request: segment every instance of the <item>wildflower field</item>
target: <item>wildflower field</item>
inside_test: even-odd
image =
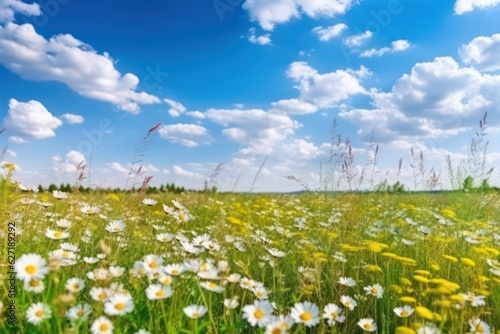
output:
[[[345,194],[309,193],[290,195],[195,193],[146,195],[142,193],[82,194],[77,191],[45,193],[21,192],[8,176],[2,183],[2,221],[1,333],[315,333],[500,333],[500,197],[496,194],[451,193],[431,194],[416,193],[398,194]],[[12,313],[16,318],[14,328],[8,323]]]

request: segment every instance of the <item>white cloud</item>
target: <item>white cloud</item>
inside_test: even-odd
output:
[[[169,114],[173,117],[177,117],[186,112],[186,108],[180,103],[170,99],[164,99],[164,102],[168,104],[170,107],[169,111],[168,109]]]
[[[252,21],[257,21],[264,30],[273,30],[276,24],[283,24],[294,18],[299,18],[302,13],[312,18],[318,18],[322,17],[329,18],[339,14],[344,14],[352,5],[356,1],[350,0],[247,0],[242,5],[243,9],[248,11]]]
[[[208,119],[216,123],[226,127],[233,126],[223,130],[223,134],[234,140],[247,145],[238,152],[246,155],[247,154],[265,155],[273,153],[276,145],[284,140],[289,136],[294,133],[294,129],[300,127],[300,123],[296,122],[287,115],[272,113],[259,109],[251,109],[243,110],[237,109],[233,110],[225,109],[209,109],[205,114]]]
[[[17,153],[9,149],[7,149],[3,152],[6,157],[16,157],[17,155]]]
[[[300,91],[300,100],[312,103],[321,108],[327,108],[335,106],[336,103],[347,99],[353,95],[366,93],[360,82],[364,78],[371,74],[363,65],[359,70],[346,69],[348,70],[338,70],[328,73],[320,74],[305,62],[293,62],[290,66],[287,72],[287,76],[293,79],[299,84],[295,87]]]
[[[165,125],[161,126],[158,131],[161,138],[167,139],[171,142],[176,143],[189,147],[194,147],[200,144],[209,144],[215,140],[210,136],[210,135],[205,127],[199,125],[193,124],[182,124],[175,124]]]
[[[9,141],[13,143],[23,144],[24,143],[29,143],[29,142],[21,137],[17,136],[11,136],[10,138],[9,136]]]
[[[187,112],[186,115],[187,115],[194,118],[200,119],[204,119],[206,118],[204,114],[205,113],[203,113],[199,111],[190,111],[192,112]]]
[[[112,171],[114,171],[122,174],[127,175],[139,172],[139,170],[141,174],[144,173],[155,173],[160,172],[158,168],[151,164],[145,165],[139,165],[137,164],[132,167],[132,165],[131,164],[123,165],[121,163],[115,162],[110,162],[112,163],[107,163],[106,166]]]
[[[371,49],[363,51],[360,55],[360,57],[375,57],[373,56],[379,57],[387,53],[394,53],[403,51],[408,49],[411,45],[407,40],[396,40],[391,43],[391,47],[384,47],[380,49]]]
[[[13,22],[15,13],[19,13],[28,16],[36,16],[41,15],[40,5],[37,3],[28,4],[22,1],[18,0],[0,0],[0,23]]]
[[[460,15],[466,13],[471,12],[476,9],[486,9],[494,7],[500,4],[500,0],[457,0],[454,6],[454,10],[457,15]]]
[[[362,33],[355,35],[350,36],[344,39],[344,44],[349,47],[352,48],[358,47],[360,46],[372,38],[373,34],[371,31],[368,30],[363,33]]]
[[[52,168],[54,172],[59,173],[76,173],[79,166],[82,167],[82,165],[86,163],[86,160],[83,154],[75,150],[70,150],[64,157],[56,156],[52,157]]]
[[[347,30],[347,25],[343,24],[344,23],[340,23],[333,26],[326,27],[324,28],[321,26],[315,27],[312,31],[317,34],[318,37],[320,41],[324,41],[325,42],[330,40],[341,35],[343,31]]]
[[[309,114],[314,113],[319,109],[316,105],[297,99],[288,99],[284,100],[280,100],[276,102],[271,103],[272,107],[269,112],[287,114],[291,115],[295,114],[296,115]]]
[[[232,140],[238,142],[243,142],[247,138],[247,134],[243,129],[237,128],[226,128],[228,129],[223,129],[222,132],[223,134]]]
[[[59,118],[68,124],[80,124],[84,122],[84,120],[83,116],[74,114],[67,113],[62,115]]]
[[[270,34],[266,34],[258,36],[256,32],[256,29],[252,27],[252,28],[249,29],[249,32],[247,36],[249,41],[254,44],[265,45],[272,45],[271,36]]]
[[[123,110],[132,113],[139,113],[141,104],[151,104],[161,102],[157,97],[146,93],[135,91],[140,81],[134,74],[128,73],[122,75],[115,67],[115,62],[107,53],[99,54],[88,45],[68,34],[55,35],[48,40],[37,33],[31,24],[22,24],[8,23],[4,26],[0,26],[0,63],[24,79],[39,81],[55,81],[63,83],[81,95],[90,98],[111,103]]]
[[[369,140],[373,130],[376,142],[413,139],[428,139],[447,138],[466,131],[487,111],[494,114],[499,112],[500,98],[497,93],[500,86],[500,76],[484,75],[472,68],[460,67],[456,61],[449,57],[439,57],[432,62],[418,63],[412,68],[411,74],[404,74],[387,93],[375,91],[371,91],[373,109],[356,109],[340,112],[340,116],[351,121],[359,126],[358,132],[364,140]]]
[[[142,174],[145,173],[158,173],[160,170],[153,165],[152,164],[144,165],[139,165],[137,164],[132,167],[132,165],[131,164],[123,165],[121,163],[117,162],[110,162],[105,165],[111,170],[125,175],[127,175],[139,172]]]
[[[473,65],[480,70],[485,71],[495,71],[500,69],[500,34],[498,33],[489,37],[485,36],[480,36],[473,39],[470,43],[461,46],[459,50],[459,54],[464,63]]]
[[[56,136],[54,130],[62,125],[62,121],[51,114],[40,102],[33,100],[26,102],[20,102],[15,99],[10,99],[8,115],[4,120],[4,124],[7,129],[28,135],[34,138],[39,139],[47,138]]]
[[[175,165],[172,168],[172,173],[175,175],[188,178],[190,179],[201,180],[205,178],[203,175],[184,169],[181,166]]]
[[[117,162],[107,163],[108,168],[109,168],[113,171],[127,175],[130,173],[130,168],[128,168]]]
[[[321,153],[321,149],[314,145],[314,144],[303,139],[294,139],[293,141],[283,146],[284,152],[290,157],[295,157],[299,159],[303,159],[307,160],[317,158]]]

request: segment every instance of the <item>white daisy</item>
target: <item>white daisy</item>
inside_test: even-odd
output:
[[[379,299],[382,298],[384,292],[384,288],[379,284],[378,283],[371,286],[364,287],[363,289],[365,290],[366,294],[367,295],[371,295],[375,296]]]
[[[130,294],[124,294],[121,293],[112,295],[104,305],[105,307],[104,312],[108,315],[114,316],[116,315],[120,316],[132,312],[134,308],[133,300]]]
[[[356,286],[356,281],[354,279],[347,277],[340,277],[338,281],[339,284],[350,287]]]
[[[82,279],[78,278],[69,278],[65,286],[68,291],[73,293],[77,293],[83,290],[85,286],[85,282]]]
[[[165,299],[171,297],[173,293],[171,287],[160,284],[150,284],[146,290],[146,294],[148,299],[150,300],[154,300]]]
[[[66,317],[71,321],[72,320],[82,320],[86,321],[90,315],[91,313],[91,309],[90,305],[86,304],[79,304],[74,307],[70,308],[66,313]]]
[[[185,308],[184,306],[183,311],[186,315],[187,316],[192,319],[197,319],[203,317],[207,311],[207,308],[201,305],[191,305],[186,307]]]
[[[46,260],[37,254],[25,254],[16,260],[15,267],[16,277],[21,280],[29,280],[33,279],[42,280],[49,271]]]
[[[29,280],[25,280],[24,283],[24,289],[26,292],[41,293],[44,289],[45,287],[43,281],[35,279],[31,279]]]
[[[343,313],[343,309],[335,304],[331,303],[325,306],[323,310],[324,312],[322,316],[323,318],[327,320],[327,323],[331,326],[335,325],[338,321],[338,323],[343,323],[345,320],[345,316],[341,313]]]
[[[373,319],[369,318],[364,318],[362,319],[357,322],[358,326],[362,328],[364,331],[373,332],[377,330],[377,326]]]
[[[396,308],[393,310],[396,315],[403,318],[411,316],[414,312],[414,310],[411,306],[407,305],[404,305],[404,306]]]
[[[27,310],[26,313],[26,317],[28,322],[34,325],[36,325],[40,324],[43,320],[52,318],[52,312],[49,306],[49,305],[46,304],[42,302],[32,304]]]
[[[256,327],[254,326],[262,327],[266,326],[272,318],[271,316],[273,311],[272,306],[269,301],[261,301],[257,300],[252,304],[243,306],[243,318],[249,322],[251,326]]]
[[[320,322],[318,306],[310,302],[306,301],[302,303],[296,303],[291,310],[291,316],[295,321],[297,323],[303,323],[305,326],[310,327],[317,325]]]
[[[357,303],[354,299],[349,296],[342,295],[340,301],[343,305],[345,307],[352,311],[357,305]]]
[[[110,320],[103,316],[102,316],[98,318],[92,323],[90,330],[91,329],[92,334],[112,334],[114,328],[113,324]]]

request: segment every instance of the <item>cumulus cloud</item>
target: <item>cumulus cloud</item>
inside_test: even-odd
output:
[[[39,101],[31,100],[27,102],[20,102],[15,99],[10,99],[8,114],[4,121],[4,126],[9,130],[18,132],[22,134],[28,135],[34,138],[39,139],[47,138],[56,136],[54,130],[62,125],[62,121],[51,114]]]
[[[317,157],[322,153],[320,148],[316,146],[312,143],[303,139],[294,139],[293,141],[284,145],[283,148],[286,154],[290,157],[295,157],[306,160],[313,159]]]
[[[84,122],[84,120],[83,116],[74,114],[67,113],[62,115],[59,118],[68,124],[80,124]]]
[[[247,36],[248,40],[253,44],[266,45],[271,45],[272,43],[270,34],[257,35],[256,29],[252,27],[252,28],[249,29],[249,32]]]
[[[486,111],[499,113],[500,98],[497,93],[500,86],[500,76],[484,75],[474,68],[462,67],[451,57],[438,57],[431,62],[417,63],[412,69],[410,74],[404,74],[396,83],[390,92],[371,91],[373,109],[355,109],[343,111],[339,114],[342,118],[348,119],[359,126],[358,132],[364,140],[369,140],[373,130],[377,141],[392,141],[398,139],[424,139],[447,138],[468,130],[470,125],[475,123]]]
[[[286,115],[267,112],[261,109],[248,109],[244,110],[238,109],[209,109],[205,114],[207,119],[228,128],[223,130],[223,134],[227,136],[231,139],[246,145],[247,146],[239,151],[243,154],[251,154],[264,155],[273,153],[274,149],[278,143],[286,139],[289,135],[293,134],[295,129],[299,128],[300,124]]]
[[[169,140],[170,142],[177,143],[189,147],[194,147],[200,144],[209,144],[214,141],[213,137],[209,134],[207,129],[201,125],[193,124],[183,124],[179,123],[177,124],[163,125],[158,130],[160,137]]]
[[[347,12],[355,2],[354,0],[267,0],[247,0],[242,5],[243,9],[247,10],[252,21],[257,21],[264,30],[273,30],[276,24],[282,24],[287,22],[294,18],[298,18],[303,14],[313,18],[330,18]]]
[[[186,115],[187,115],[194,118],[200,119],[204,119],[206,118],[204,114],[205,113],[203,113],[199,111],[190,111],[192,112],[187,112]]]
[[[177,117],[186,112],[186,108],[179,102],[169,99],[164,99],[164,102],[168,104],[170,107],[169,111],[168,109],[169,114],[173,117]]]
[[[14,20],[15,13],[19,13],[28,16],[36,16],[41,15],[40,5],[37,3],[28,4],[20,0],[0,0],[0,24],[4,23],[13,22]]]
[[[387,53],[394,53],[404,51],[408,49],[411,45],[407,40],[397,40],[392,42],[390,47],[384,47],[380,49],[371,49],[363,51],[360,55],[360,57],[379,57]]]
[[[327,108],[335,106],[339,102],[347,99],[353,95],[367,93],[361,84],[362,80],[371,74],[369,70],[362,66],[357,70],[349,69],[320,74],[306,62],[295,62],[290,65],[286,75],[298,83],[295,87],[300,91],[300,100],[311,103],[321,108]]]
[[[459,55],[464,63],[473,65],[480,70],[485,71],[493,71],[500,70],[500,34],[498,33],[491,36],[479,36],[473,39],[470,43],[461,46],[459,50]]]
[[[500,0],[457,0],[454,6],[454,10],[457,15],[461,15],[465,13],[471,12],[476,9],[488,9],[496,6],[500,4]]]
[[[0,27],[0,63],[24,79],[38,81],[55,81],[63,83],[82,96],[114,104],[118,108],[131,113],[138,113],[141,105],[161,102],[157,97],[146,93],[136,91],[139,81],[138,77],[131,73],[121,74],[115,67],[115,63],[108,53],[99,54],[90,46],[68,34],[61,34],[53,36],[48,40],[36,32],[33,25],[27,23],[20,25],[10,22]]]
[[[331,40],[331,39],[339,36],[347,29],[347,25],[343,24],[344,23],[340,23],[335,25],[331,26],[325,28],[321,26],[316,27],[312,30],[318,37],[320,41],[324,41],[325,42]]]
[[[112,162],[106,164],[108,168],[112,171],[114,171],[125,175],[129,175],[129,174],[138,172],[140,170],[141,173],[155,173],[160,172],[158,168],[151,164],[145,165],[135,165],[132,171],[132,166],[131,164],[123,165],[121,163],[117,162]]]
[[[76,173],[79,166],[85,165],[86,160],[83,154],[75,150],[70,150],[63,158],[58,155],[53,157],[52,160],[52,168],[54,172],[59,173]]]
[[[172,173],[175,175],[188,178],[190,179],[201,180],[205,178],[204,176],[198,173],[194,172],[184,169],[181,166],[175,165],[172,168]]]
[[[280,100],[276,102],[272,102],[270,112],[287,114],[294,115],[298,115],[315,113],[319,109],[316,105],[297,99],[283,99],[285,100]]]
[[[362,33],[350,36],[344,39],[344,44],[350,48],[354,48],[360,46],[372,38],[373,34],[371,31],[368,30]]]

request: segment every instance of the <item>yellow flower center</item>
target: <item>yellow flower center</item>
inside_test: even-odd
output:
[[[312,318],[312,314],[309,312],[305,312],[300,315],[300,319],[303,321],[310,321]]]
[[[378,293],[378,292],[376,288],[372,288],[371,291],[372,294],[375,295]]]
[[[218,287],[218,285],[216,283],[212,282],[211,282],[209,286],[211,289],[214,289]]]
[[[332,312],[331,315],[333,319],[336,319],[338,317],[338,313],[336,312]]]
[[[40,281],[34,279],[30,281],[29,284],[32,287],[38,287],[40,285]]]
[[[99,328],[100,331],[104,331],[103,332],[108,330],[108,325],[104,323],[100,325]]]
[[[476,328],[476,331],[479,333],[484,333],[484,329],[482,325],[480,324],[478,324]]]
[[[275,328],[272,332],[272,334],[281,334],[282,333],[281,329],[277,328]]]
[[[98,296],[98,297],[100,300],[104,300],[108,297],[107,296],[104,292],[101,292]]]
[[[115,303],[115,308],[120,311],[124,310],[125,306],[125,304],[121,303],[117,303],[116,305]]]
[[[364,329],[368,330],[371,329],[372,326],[370,325],[372,324],[366,323],[363,325]]]
[[[78,318],[79,317],[83,317],[84,315],[84,311],[83,310],[79,310],[77,313]]]
[[[263,296],[263,292],[259,291],[257,291],[256,294],[257,297],[262,297]]]
[[[164,295],[164,291],[162,290],[160,290],[156,292],[156,296],[159,297],[163,297]]]
[[[73,289],[76,290],[78,290],[80,287],[78,283],[77,283],[73,285]]]
[[[43,310],[37,310],[35,313],[36,316],[40,318],[44,316],[44,314]]]
[[[60,238],[62,236],[62,232],[60,231],[58,231],[54,233],[54,237],[56,238]]]
[[[265,313],[260,309],[256,309],[254,313],[254,317],[257,319],[262,319],[265,315]]]
[[[156,261],[152,261],[150,264],[150,267],[153,268],[153,269],[158,267],[158,263]]]
[[[407,317],[408,316],[408,312],[406,311],[402,311],[400,315],[402,317]]]
[[[177,269],[173,269],[172,272],[173,275],[179,275],[179,271]]]
[[[36,266],[32,265],[28,265],[25,267],[25,271],[29,274],[32,275],[36,273],[37,269]]]
[[[198,318],[199,317],[199,313],[197,312],[193,312],[192,317],[193,318]]]

